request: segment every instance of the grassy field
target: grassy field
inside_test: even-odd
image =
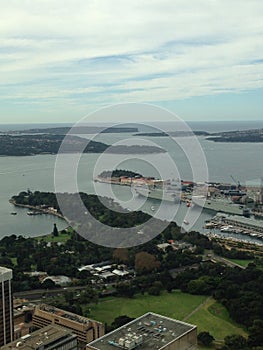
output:
[[[172,293],[163,293],[160,297],[147,295],[138,295],[132,299],[115,297],[107,298],[99,302],[98,305],[92,305],[91,312],[89,316],[101,321],[111,324],[116,317],[122,315],[126,315],[132,317],[137,317],[149,311],[151,311],[172,317],[181,320],[193,310],[205,301],[206,297],[202,296],[194,296],[177,291]]]
[[[246,331],[239,325],[237,325],[234,321],[230,319],[228,312],[225,307],[217,302],[211,298],[198,310],[188,318],[187,317],[187,322],[195,324],[198,326],[198,332],[205,331],[209,331],[213,335],[216,340],[222,340],[228,335],[234,334],[238,334],[242,335],[246,337],[247,335]]]
[[[89,317],[111,324],[115,317],[122,315],[126,315],[132,317],[137,317],[149,311],[154,312],[190,323],[196,324],[198,328],[198,332],[203,331],[208,331],[213,335],[215,339],[219,340],[223,339],[226,335],[235,334],[240,334],[246,336],[247,334],[240,326],[235,324],[229,317],[227,310],[220,304],[211,298],[203,296],[196,296],[180,292],[179,290],[172,293],[164,293],[160,296],[138,295],[132,299],[120,298],[113,297],[104,299],[96,305],[92,305]]]
[[[252,263],[253,261],[254,260],[249,260],[233,259],[226,259],[237,264],[243,267],[247,267],[249,263]]]

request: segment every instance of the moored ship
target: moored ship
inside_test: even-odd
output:
[[[245,212],[247,208],[245,206],[233,203],[233,202],[223,198],[219,199],[213,199],[215,198],[207,199],[203,196],[192,196],[192,201],[193,203],[202,207],[213,211],[226,213],[236,215],[244,215]]]
[[[161,186],[136,186],[135,188],[135,192],[139,195],[152,199],[170,202],[175,203],[179,203],[180,201],[181,196],[180,187],[179,188],[177,184],[172,183]]]

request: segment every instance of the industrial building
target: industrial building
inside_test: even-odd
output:
[[[0,267],[0,347],[12,341],[13,339],[13,301],[11,281],[12,277],[12,270],[4,267]]]
[[[70,312],[63,310],[45,304],[41,304],[36,306],[33,314],[33,326],[40,328],[52,324],[61,326],[71,331],[77,335],[79,341],[86,344],[104,335],[105,331],[104,324],[100,322],[86,318]]]
[[[87,345],[87,350],[115,350],[120,349],[127,350],[131,350],[139,348],[141,350],[191,350],[197,349],[197,327],[180,321],[149,312],[112,332],[105,335]]]
[[[11,343],[8,344],[1,348],[3,350],[11,350],[19,348],[21,350],[78,350],[78,345],[77,336],[73,334],[69,331],[61,327],[55,326],[47,326],[30,334],[24,336]]]

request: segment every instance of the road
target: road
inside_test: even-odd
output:
[[[230,267],[237,267],[241,269],[245,269],[246,267],[240,265],[234,262],[222,257],[217,255],[212,252],[214,251],[211,251],[204,256],[204,257],[209,260],[220,263],[222,263]]]
[[[56,296],[60,294],[69,291],[77,292],[75,291],[83,290],[87,288],[87,286],[77,286],[75,287],[60,288],[52,289],[41,289],[18,292],[15,292],[14,295],[15,298],[27,299],[31,301],[35,301],[45,299],[42,297]]]

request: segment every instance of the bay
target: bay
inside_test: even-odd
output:
[[[66,226],[63,220],[49,215],[31,216],[26,215],[27,210],[22,208],[15,208],[8,202],[11,196],[25,190],[54,191],[54,170],[56,155],[40,155],[25,157],[0,157],[0,237],[13,234],[29,236],[36,236],[48,233],[52,231],[55,222],[60,230]],[[199,141],[205,154],[208,166],[210,181],[227,182],[232,182],[231,175],[243,183],[251,182],[258,183],[263,175],[263,144],[241,143],[230,144],[226,143],[215,143],[208,141],[203,137],[198,137]],[[100,171],[111,169],[111,165],[118,163],[120,168],[125,168],[136,171],[148,176],[158,176],[158,167],[162,169],[162,173],[169,179],[179,174],[173,173],[170,166],[166,166],[166,158],[161,154],[156,154],[139,156],[134,155],[127,160],[121,155],[108,154],[101,162],[99,154],[86,154],[81,157],[78,172],[78,185],[80,191],[110,195],[110,185],[100,184],[95,191],[93,179]],[[187,158],[174,141],[168,138],[148,138],[144,138],[166,149],[176,165],[181,179],[192,180],[192,170]],[[131,200],[132,194],[128,188],[115,186],[113,190],[115,197],[121,202],[123,206],[130,209],[139,208],[151,214],[153,207],[158,209],[158,203],[153,200],[145,201],[139,197]],[[257,122],[256,124],[250,123],[222,124],[204,123],[193,126],[195,129],[209,131],[246,129],[256,127],[260,127],[263,123]],[[131,134],[105,134],[97,136],[96,140],[112,144],[121,140],[134,138]],[[170,217],[177,208],[172,204],[166,203],[156,217],[164,219]],[[214,214],[204,211],[196,223],[194,229],[201,231],[205,220],[209,219]],[[183,204],[176,214],[175,219],[179,225],[183,222],[187,209]],[[166,124],[166,130],[172,130],[172,124]],[[10,215],[11,211],[17,211],[17,216]],[[4,130],[11,130],[8,125]],[[157,163],[157,169],[153,169]],[[66,177],[61,181],[66,181]],[[24,128],[19,126],[20,130]]]

